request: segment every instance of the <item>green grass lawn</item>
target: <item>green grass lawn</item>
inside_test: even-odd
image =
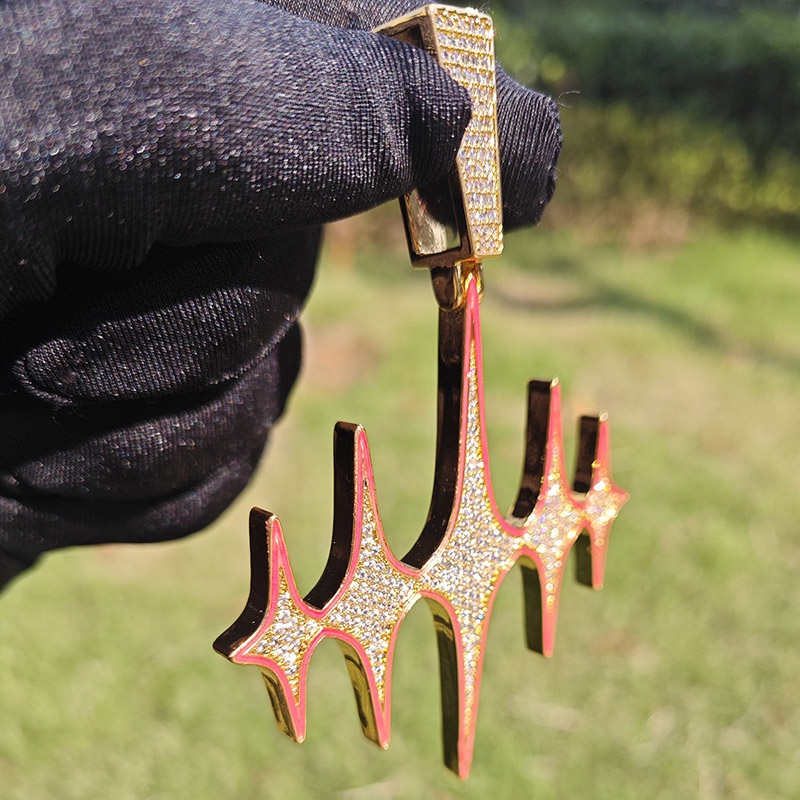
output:
[[[423,523],[433,474],[436,312],[426,275],[411,272],[404,255],[364,249],[351,263],[331,246],[306,315],[307,366],[256,478],[240,500],[208,532],[182,542],[141,547],[113,546],[54,554],[0,598],[0,795],[4,800],[192,798],[487,798],[791,798],[800,796],[800,328],[800,242],[756,232],[700,235],[669,250],[631,252],[613,244],[585,245],[569,233],[541,230],[509,236],[505,258],[489,264],[483,314],[487,415],[494,482],[501,508],[513,500],[521,466],[526,381],[560,376],[569,446],[578,414],[608,409],[611,417],[615,479],[633,495],[613,530],[605,589],[596,594],[568,580],[563,590],[556,653],[549,661],[524,649],[520,579],[510,575],[498,597],[488,643],[472,777],[463,784],[441,765],[438,674],[432,623],[423,603],[414,608],[401,629],[395,666],[392,745],[385,753],[361,737],[343,658],[333,641],[323,642],[311,663],[307,743],[297,746],[278,732],[258,670],[234,666],[212,652],[211,641],[236,618],[247,595],[247,511],[256,504],[281,515],[300,590],[310,589],[326,560],[331,519],[333,424],[340,419],[364,424],[370,438],[382,515],[394,551],[404,553]]]

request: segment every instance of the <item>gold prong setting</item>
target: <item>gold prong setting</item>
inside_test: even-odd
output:
[[[436,38],[437,52],[441,64],[451,76],[469,91],[472,103],[472,119],[464,135],[457,159],[459,175],[462,183],[467,222],[476,259],[502,254],[502,206],[500,186],[499,156],[496,145],[497,141],[496,88],[494,61],[494,32],[491,18],[478,12],[435,6],[432,12]]]

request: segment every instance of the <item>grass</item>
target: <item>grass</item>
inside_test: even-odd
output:
[[[280,514],[301,590],[312,586],[327,557],[332,489],[331,433],[337,418],[364,424],[370,437],[382,514],[394,551],[404,552],[424,521],[432,474],[435,389],[435,309],[425,275],[411,273],[402,253],[368,249],[349,259],[348,236],[370,241],[367,222],[334,231],[307,314],[307,367],[257,477],[239,501],[208,532],[185,541],[144,547],[113,546],[57,553],[9,589],[0,602],[0,796],[9,800],[167,798],[484,798],[772,798],[800,796],[800,595],[797,591],[800,451],[800,327],[797,323],[799,241],[751,231],[701,234],[668,250],[629,252],[610,242],[588,248],[567,231],[535,231],[509,237],[506,257],[488,266],[483,314],[489,447],[500,506],[511,502],[520,469],[526,380],[560,375],[568,435],[578,414],[607,408],[611,412],[615,479],[633,495],[613,531],[605,589],[599,595],[569,582],[564,587],[556,653],[549,662],[523,648],[520,579],[512,574],[498,598],[489,640],[472,778],[461,784],[441,764],[435,642],[427,608],[417,605],[401,629],[394,678],[393,740],[385,754],[361,738],[344,662],[334,643],[325,641],[311,661],[308,740],[299,747],[278,733],[258,671],[234,667],[211,652],[210,642],[236,617],[245,599],[248,576],[246,517],[251,504]]]

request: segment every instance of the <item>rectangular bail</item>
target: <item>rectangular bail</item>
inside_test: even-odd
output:
[[[493,23],[490,17],[475,10],[432,4],[383,25],[376,31],[421,48],[438,61],[451,77],[468,90],[472,104],[472,119],[464,135],[453,169],[445,178],[414,190],[400,199],[412,265],[419,268],[453,267],[463,262],[481,262],[486,258],[499,256],[503,249],[502,206],[497,126]]]

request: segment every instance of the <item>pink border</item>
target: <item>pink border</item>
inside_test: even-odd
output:
[[[459,702],[458,771],[462,779],[468,776],[473,754],[483,663],[491,614],[496,596],[509,570],[500,571],[488,601],[475,673],[471,723],[467,727],[465,717],[464,655],[460,625],[450,601],[436,591],[424,589],[412,596],[391,631],[386,660],[384,702],[380,701],[372,663],[360,642],[349,634],[324,625],[324,619],[340,600],[352,582],[361,551],[365,476],[373,507],[377,536],[386,559],[398,573],[411,578],[423,577],[436,562],[438,554],[448,546],[461,505],[466,464],[466,448],[461,445],[455,503],[442,543],[424,568],[415,570],[398,561],[388,547],[379,513],[370,451],[365,431],[359,426],[356,431],[355,471],[356,481],[356,503],[351,556],[345,577],[333,598],[320,610],[306,604],[297,591],[281,526],[274,516],[269,522],[270,604],[262,623],[231,655],[231,661],[256,665],[271,672],[282,685],[289,706],[296,739],[303,741],[306,730],[307,667],[318,642],[327,637],[344,641],[355,650],[363,664],[374,712],[379,744],[386,749],[390,740],[392,666],[397,635],[403,619],[420,597],[430,598],[446,609],[456,634],[456,656],[458,660]],[[298,694],[296,699],[283,670],[269,657],[248,653],[270,625],[276,613],[281,568],[284,572],[292,601],[299,612],[323,625],[310,642],[299,668]],[[460,441],[466,442],[469,404],[469,372],[471,348],[475,343],[476,386],[481,440],[488,498],[495,520],[507,535],[519,539],[525,533],[507,523],[497,508],[491,477],[485,421],[483,362],[478,293],[475,281],[470,281],[467,288],[467,323],[465,327]],[[561,450],[561,489],[581,515],[583,528],[589,531],[592,542],[593,584],[601,586],[611,520],[599,530],[585,518],[586,503],[576,499],[565,479],[561,415],[560,386],[554,385],[552,389],[548,428],[548,443],[543,484],[533,515],[550,487],[549,477],[553,464],[553,442],[557,441]],[[549,595],[554,601],[548,607],[546,590],[542,590],[543,651],[547,657],[553,653],[559,599],[566,561],[574,540],[566,546],[555,588]],[[599,423],[598,462],[593,474],[592,486],[600,477],[607,480],[621,503],[628,497],[610,481],[608,424],[604,419]],[[545,569],[537,552],[523,546],[515,553],[514,562],[525,556],[534,563],[542,581]]]

